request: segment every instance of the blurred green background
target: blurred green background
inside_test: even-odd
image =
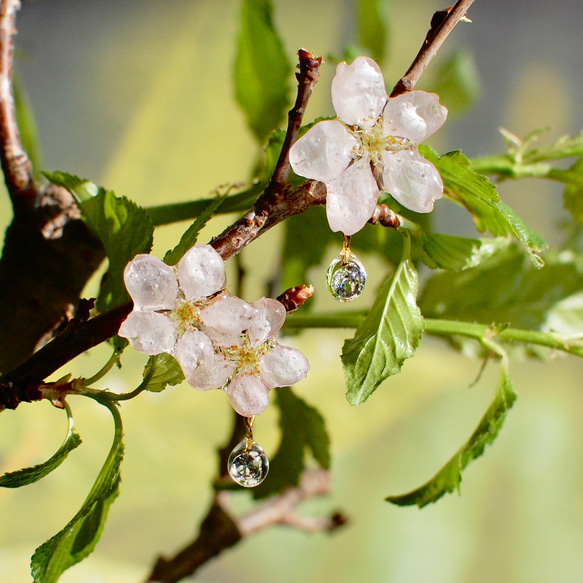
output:
[[[197,581],[238,583],[317,581],[392,583],[580,582],[583,575],[583,500],[582,361],[557,356],[547,362],[513,362],[510,369],[519,398],[494,446],[464,473],[461,498],[454,494],[423,510],[393,507],[382,498],[410,490],[430,478],[470,435],[493,395],[499,371],[492,363],[472,389],[481,363],[455,354],[438,341],[425,337],[416,357],[359,409],[346,404],[339,355],[343,340],[351,331],[312,331],[285,341],[302,348],[313,366],[309,376],[296,391],[325,415],[333,446],[333,495],[328,499],[309,501],[299,512],[320,514],[339,509],[350,517],[348,525],[335,533],[311,535],[276,527],[242,543],[202,569]],[[36,114],[43,153],[42,168],[77,173],[146,205],[204,197],[220,184],[248,179],[256,147],[234,102],[231,79],[238,3],[233,0],[166,1],[140,0],[24,1],[18,20],[19,70]],[[211,498],[209,484],[216,470],[216,448],[226,440],[232,414],[221,392],[199,393],[184,385],[122,404],[126,449],[121,490],[95,554],[62,576],[63,583],[141,582],[158,553],[171,554],[193,536]],[[583,122],[580,28],[583,24],[581,0],[555,2],[528,0],[477,0],[469,13],[475,24],[460,25],[424,76],[422,87],[432,87],[434,72],[456,47],[469,50],[481,79],[481,98],[465,116],[454,116],[432,143],[440,152],[461,147],[470,157],[503,149],[497,128],[502,125],[520,136],[535,128],[553,126],[548,138],[578,132]],[[109,447],[113,427],[108,412],[85,399],[69,399],[84,443],[57,472],[33,486],[0,492],[0,582],[29,582],[28,565],[33,549],[64,526],[82,503]],[[274,1],[275,18],[291,60],[300,46],[328,57],[353,40],[353,4],[350,0]],[[39,462],[56,450],[67,428],[62,412],[43,402],[0,414],[0,473]],[[385,75],[389,85],[401,76],[418,50],[433,11],[445,6],[429,0],[392,0]],[[552,242],[562,216],[560,187],[532,180],[500,185],[501,197]],[[276,229],[242,255],[249,272],[246,298],[258,298],[277,261],[273,248],[280,236]],[[122,370],[107,376],[107,388],[124,392],[138,385],[144,358],[128,350]],[[335,68],[329,59],[306,114],[306,121],[330,113],[329,84]],[[277,446],[277,415],[270,409],[256,420],[256,438],[271,455]],[[437,205],[436,230],[466,234],[471,226],[447,205]],[[109,354],[99,347],[63,372],[89,376]],[[159,256],[177,242],[184,224],[157,230],[154,253]],[[310,273],[322,305],[326,302],[323,264]],[[217,234],[233,217],[213,221],[202,240]],[[11,217],[5,196],[0,201],[0,225],[4,229]],[[238,513],[250,509],[245,495],[234,495],[233,506]],[[382,275],[373,273],[371,289]]]

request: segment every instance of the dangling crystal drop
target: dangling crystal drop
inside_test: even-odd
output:
[[[257,486],[265,480],[269,470],[269,461],[262,447],[253,440],[252,428],[254,417],[245,418],[246,432],[246,436],[232,451],[228,459],[227,467],[230,477],[239,485],[248,488]]]
[[[269,466],[269,461],[262,447],[252,440],[245,439],[236,446],[231,453],[228,460],[228,468],[229,474],[234,481],[241,486],[249,488],[257,486],[262,483],[268,474]]]
[[[348,302],[353,300],[360,296],[365,287],[367,274],[363,265],[350,249],[349,244],[350,238],[344,235],[344,241],[343,248],[339,256],[332,261],[327,271],[327,283],[331,294],[337,301],[344,302]]]

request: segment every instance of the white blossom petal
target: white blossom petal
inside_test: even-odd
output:
[[[255,309],[249,304],[243,300],[235,296],[222,296],[206,308],[201,311],[201,320],[204,326],[204,330],[211,339],[214,344],[222,346],[236,346],[240,345],[240,337],[241,333],[249,328],[255,313]]]
[[[225,274],[224,261],[214,248],[209,245],[203,244],[198,244],[189,250],[182,258],[178,264],[177,268],[180,287],[187,299],[197,301],[201,300],[216,293],[224,287],[225,283]]]
[[[274,299],[264,297],[254,302],[252,305],[256,312],[248,329],[248,335],[252,346],[258,346],[259,344],[275,337],[285,322],[286,314],[286,310],[282,303]]]
[[[408,139],[414,144],[419,144],[425,140],[443,126],[446,121],[448,110],[440,104],[438,95],[421,91],[410,91],[388,100],[383,112],[383,129],[386,135],[392,135]]]
[[[134,309],[157,310],[171,309],[175,306],[178,289],[176,276],[172,268],[156,257],[146,254],[137,254],[127,265],[124,271],[124,281],[127,289],[134,303]]]
[[[305,378],[310,367],[307,358],[298,350],[285,346],[277,345],[260,360],[260,373],[262,381],[270,388],[288,386],[292,385]]]
[[[326,211],[329,224],[332,231],[341,231],[346,235],[351,235],[361,230],[373,214],[379,194],[379,189],[372,175],[369,159],[365,157],[357,161],[351,166],[337,179],[327,184],[327,192]]]
[[[435,166],[425,159],[415,150],[404,150],[396,152],[382,152],[381,157],[384,169],[383,176],[384,189],[390,193],[397,201],[410,210],[421,213],[431,212],[434,207],[434,201],[441,198],[443,194],[443,182]]]
[[[336,120],[325,120],[316,124],[290,148],[289,161],[295,173],[301,176],[323,182],[327,182],[337,177],[347,168],[354,156],[354,151],[358,144],[357,140],[342,123]]]
[[[150,355],[154,355],[166,352],[171,353],[177,338],[174,322],[166,316],[153,312],[132,311],[129,315],[127,319],[121,324],[118,335],[129,340],[132,345],[137,351]]]
[[[200,366],[189,374],[183,373],[189,385],[199,391],[209,391],[212,389],[219,389],[225,386],[225,385],[235,370],[235,363],[229,361],[220,354],[214,354],[209,366]]]
[[[214,351],[212,343],[206,334],[198,331],[187,331],[178,341],[174,349],[174,355],[178,362],[188,382],[191,384],[191,378],[195,372],[211,368],[214,363]],[[217,386],[210,388],[217,388]]]
[[[269,399],[268,389],[258,376],[248,374],[246,375],[236,375],[226,389],[226,392],[233,408],[239,415],[246,417],[251,417],[260,414],[267,406]]]
[[[338,117],[348,125],[357,125],[361,127],[371,127],[380,116],[388,98],[381,69],[372,59],[365,57],[357,57],[350,66],[343,62],[337,66],[336,74],[332,82],[331,92],[333,105]]]

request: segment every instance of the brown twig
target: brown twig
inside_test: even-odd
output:
[[[276,299],[282,303],[286,309],[286,313],[292,313],[301,307],[314,293],[314,289],[312,285],[301,284],[301,285],[290,288],[278,296]]]
[[[286,187],[291,167],[289,161],[289,150],[298,137],[306,107],[315,85],[319,78],[319,68],[323,59],[301,48],[298,52],[299,63],[298,67],[299,71],[296,75],[298,86],[297,96],[294,106],[288,113],[288,124],[285,137],[275,170],[271,179],[271,188],[281,191]]]
[[[168,559],[159,557],[146,581],[154,583],[175,583],[194,573],[203,565],[211,559],[216,557],[223,551],[231,547],[240,541],[242,537],[236,523],[232,518],[215,499],[209,511],[203,520],[197,538],[174,556]]]
[[[293,190],[287,192],[284,198],[276,190],[268,187],[255,203],[251,210],[217,237],[213,239],[210,243],[225,260],[231,257],[258,237],[274,226],[295,215],[302,213],[312,206],[325,204],[326,196],[326,188],[324,184],[319,182],[308,180]]]
[[[459,21],[465,17],[467,10],[475,0],[458,0],[454,6],[447,13],[444,18],[437,19],[437,23],[432,20],[432,26],[429,31],[418,54],[404,76],[398,82],[392,90],[390,97],[395,97],[413,89],[426,67],[436,54],[445,40]]]
[[[376,206],[372,216],[368,222],[374,225],[379,224],[385,227],[396,229],[400,227],[401,223],[399,217],[385,204],[381,203]]]
[[[321,470],[304,472],[298,487],[289,489],[242,517],[234,517],[227,511],[228,505],[229,493],[225,491],[218,493],[201,525],[197,538],[171,558],[158,558],[152,571],[147,580],[148,583],[176,583],[185,577],[193,575],[203,564],[239,542],[243,539],[275,525],[285,525],[309,531],[322,530],[332,531],[346,521],[337,514],[329,518],[311,517],[301,517],[295,513],[296,507],[303,501],[314,497],[328,494],[330,489],[330,481],[328,472]]]
[[[294,509],[303,501],[318,496],[327,495],[330,491],[330,474],[324,470],[304,471],[301,477],[299,486],[295,488],[290,488],[267,502],[253,511],[235,521],[243,537],[249,536],[275,525],[286,525],[310,531],[316,530],[333,530],[333,521],[328,518],[313,519],[301,517],[295,514]]]
[[[15,32],[15,21],[16,13],[20,7],[20,0],[0,0],[0,141],[1,147],[0,152],[1,164],[9,194],[16,212],[24,207],[31,208],[35,203],[37,195],[32,172],[32,166],[28,157],[22,146],[20,135],[16,119],[12,85],[13,49],[12,39]]]
[[[42,399],[43,395],[38,388],[46,378],[75,357],[96,345],[116,335],[120,325],[132,309],[132,304],[128,303],[118,307],[104,314],[99,315],[84,323],[74,318],[60,335],[31,356],[28,360],[9,373],[0,377],[0,411],[5,408],[14,409],[22,402],[27,402]]]

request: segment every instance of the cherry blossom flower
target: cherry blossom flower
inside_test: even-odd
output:
[[[223,360],[215,365],[215,370],[230,370],[230,379],[226,385],[225,390],[235,411],[246,418],[257,415],[263,411],[268,403],[270,390],[276,387],[291,386],[306,377],[310,364],[300,351],[290,347],[280,345],[275,338],[285,320],[286,314],[285,308],[279,301],[268,298],[262,298],[251,305],[236,297],[226,296],[220,298],[204,312],[204,322],[213,324],[207,328],[207,332]]]
[[[188,251],[174,269],[152,255],[139,254],[127,266],[123,274],[126,287],[134,303],[134,308],[120,328],[119,335],[128,339],[137,351],[150,355],[167,352],[176,358],[189,384],[198,390],[225,389],[233,408],[241,415],[249,417],[262,413],[268,403],[270,389],[279,386],[291,386],[306,376],[309,365],[303,354],[294,348],[279,345],[275,338],[286,318],[286,310],[278,300],[263,298],[251,305],[239,298],[222,291],[225,283],[224,261],[212,247],[199,244]]]
[[[122,324],[118,332],[120,336],[127,338],[137,351],[150,355],[154,355],[166,352],[175,356],[184,371],[193,369],[195,360],[211,367],[212,342],[202,331],[202,315],[211,298],[224,288],[225,280],[224,262],[218,253],[208,245],[198,244],[186,253],[176,267],[171,267],[156,257],[139,253],[124,269],[124,281],[134,304],[133,310]]]
[[[381,69],[371,58],[357,57],[352,64],[340,63],[332,83],[332,100],[338,119],[322,121],[316,124],[291,147],[290,162],[295,174],[324,182],[327,189],[327,216],[331,229],[351,236],[362,228],[374,212],[380,190],[388,191],[403,206],[416,212],[426,213],[433,210],[434,201],[442,197],[443,183],[437,169],[417,152],[417,146],[440,128],[446,120],[448,110],[439,103],[438,95],[421,91],[411,91],[392,98],[388,98]]]

